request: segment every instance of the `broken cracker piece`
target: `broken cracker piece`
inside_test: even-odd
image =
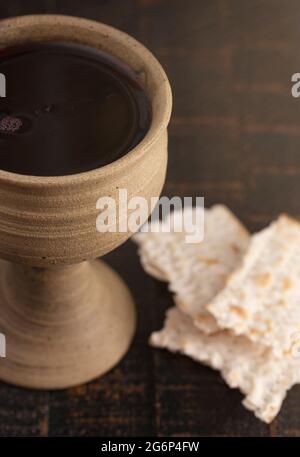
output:
[[[230,387],[239,388],[246,397],[243,401],[244,406],[253,412],[258,418],[267,423],[271,422],[278,413],[288,390],[295,384],[300,382],[300,359],[290,357],[275,357],[271,350],[254,343],[242,336],[235,336],[227,331],[220,331],[212,335],[206,335],[194,326],[191,318],[174,307],[168,310],[164,328],[160,331],[152,334],[150,340],[151,345],[156,347],[165,348],[173,352],[180,352],[215,369],[220,370],[223,377]]]
[[[226,286],[211,302],[207,307],[215,317],[220,327],[229,329],[237,335],[244,335],[253,341],[271,348],[277,356],[281,356],[292,351],[296,339],[300,343],[300,290],[299,271],[300,249],[300,223],[286,216],[282,215],[267,228],[254,235],[241,267],[231,275]]]
[[[152,222],[159,233],[148,232],[136,234],[133,239],[139,246],[139,252],[144,269],[150,274],[158,279],[169,281],[169,288],[174,294],[175,303],[182,311],[191,316],[196,326],[208,334],[218,331],[219,329],[215,319],[207,309],[206,304],[224,287],[227,277],[240,263],[249,243],[249,234],[243,226],[224,205],[216,205],[209,209],[205,209],[204,241],[197,243],[187,243],[185,239],[186,232],[179,232],[164,233],[164,225],[169,224],[169,219]],[[176,225],[182,216],[182,211],[174,211],[171,215]],[[195,211],[191,208],[185,208],[184,211]]]

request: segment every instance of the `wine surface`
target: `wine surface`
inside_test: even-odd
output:
[[[49,42],[25,44],[18,47],[0,50],[0,73],[4,73],[6,80],[6,98],[0,98],[0,169],[25,175],[44,176],[69,175],[94,169],[112,162],[123,156],[141,141],[149,128],[151,120],[151,110],[150,103],[145,92],[137,82],[134,72],[118,60],[109,55],[90,47],[73,43],[57,42]]]

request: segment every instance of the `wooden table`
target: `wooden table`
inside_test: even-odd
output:
[[[88,17],[108,23],[130,33],[151,49],[165,67],[173,87],[174,109],[170,129],[170,158],[165,195],[205,196],[207,206],[220,201],[228,205],[251,230],[259,229],[283,211],[300,217],[300,100],[291,96],[291,74],[300,71],[300,2],[296,0],[135,0],[27,0],[1,2],[0,17],[34,13],[62,13]],[[0,434],[5,436],[20,435],[42,436],[51,435],[142,436],[201,436],[205,435],[234,436],[300,435],[300,386],[292,389],[277,419],[269,426],[262,423],[242,407],[240,392],[228,388],[217,373],[186,358],[148,347],[147,340],[152,331],[161,327],[165,309],[173,304],[165,285],[146,275],[141,268],[133,243],[128,242],[106,258],[126,279],[134,295],[139,315],[137,333],[130,351],[122,363],[102,379],[80,387],[58,392],[34,392],[0,384]]]

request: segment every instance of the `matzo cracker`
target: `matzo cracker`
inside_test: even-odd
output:
[[[215,317],[220,327],[229,329],[238,335],[244,335],[253,341],[271,348],[277,356],[288,355],[292,350],[296,339],[300,340],[300,224],[287,216],[283,215],[268,227],[252,237],[251,244],[240,268],[232,274],[225,288],[211,301],[208,308]]]
[[[163,330],[153,333],[150,340],[151,345],[168,349],[173,352],[180,352],[215,369],[220,370],[223,377],[230,387],[240,389],[245,396],[243,402],[244,406],[253,412],[260,420],[270,423],[279,412],[287,391],[296,383],[300,383],[300,359],[291,356],[275,357],[271,350],[255,343],[242,336],[234,336],[230,332],[222,330],[212,335],[206,335],[194,326],[192,320],[186,315],[176,308],[172,308],[167,311],[167,316]]]
[[[249,234],[242,225],[224,205],[216,205],[205,211],[204,241],[197,243],[187,243],[185,239],[186,232],[179,233],[175,232],[163,233],[163,224],[169,224],[168,220],[154,223],[156,227],[160,227],[159,233],[138,233],[133,238],[139,246],[139,252],[142,264],[146,271],[157,278],[169,282],[169,289],[173,292],[176,305],[193,319],[196,326],[208,334],[219,330],[215,319],[207,309],[206,304],[224,287],[227,276],[239,265],[249,243]],[[172,215],[176,223],[182,215],[182,211],[175,211]],[[193,211],[193,208],[187,208],[183,211]]]

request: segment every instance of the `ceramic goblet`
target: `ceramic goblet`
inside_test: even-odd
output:
[[[96,231],[97,201],[101,196],[109,196],[118,200],[118,189],[127,189],[128,197],[141,196],[148,200],[160,194],[165,178],[167,159],[167,130],[171,109],[171,91],[166,75],[158,62],[149,51],[131,37],[106,25],[85,19],[64,16],[36,15],[9,19],[0,22],[1,48],[25,43],[53,40],[77,42],[98,48],[118,58],[134,70],[140,83],[148,94],[152,107],[152,121],[146,136],[137,146],[115,162],[91,171],[67,176],[49,177],[26,176],[0,170],[0,299],[0,332],[6,336],[7,357],[0,360],[0,379],[9,383],[31,388],[50,389],[64,388],[86,382],[105,373],[118,362],[127,351],[134,333],[136,322],[135,308],[131,295],[120,277],[102,261],[95,259],[115,249],[131,235],[130,230],[120,233]]]

